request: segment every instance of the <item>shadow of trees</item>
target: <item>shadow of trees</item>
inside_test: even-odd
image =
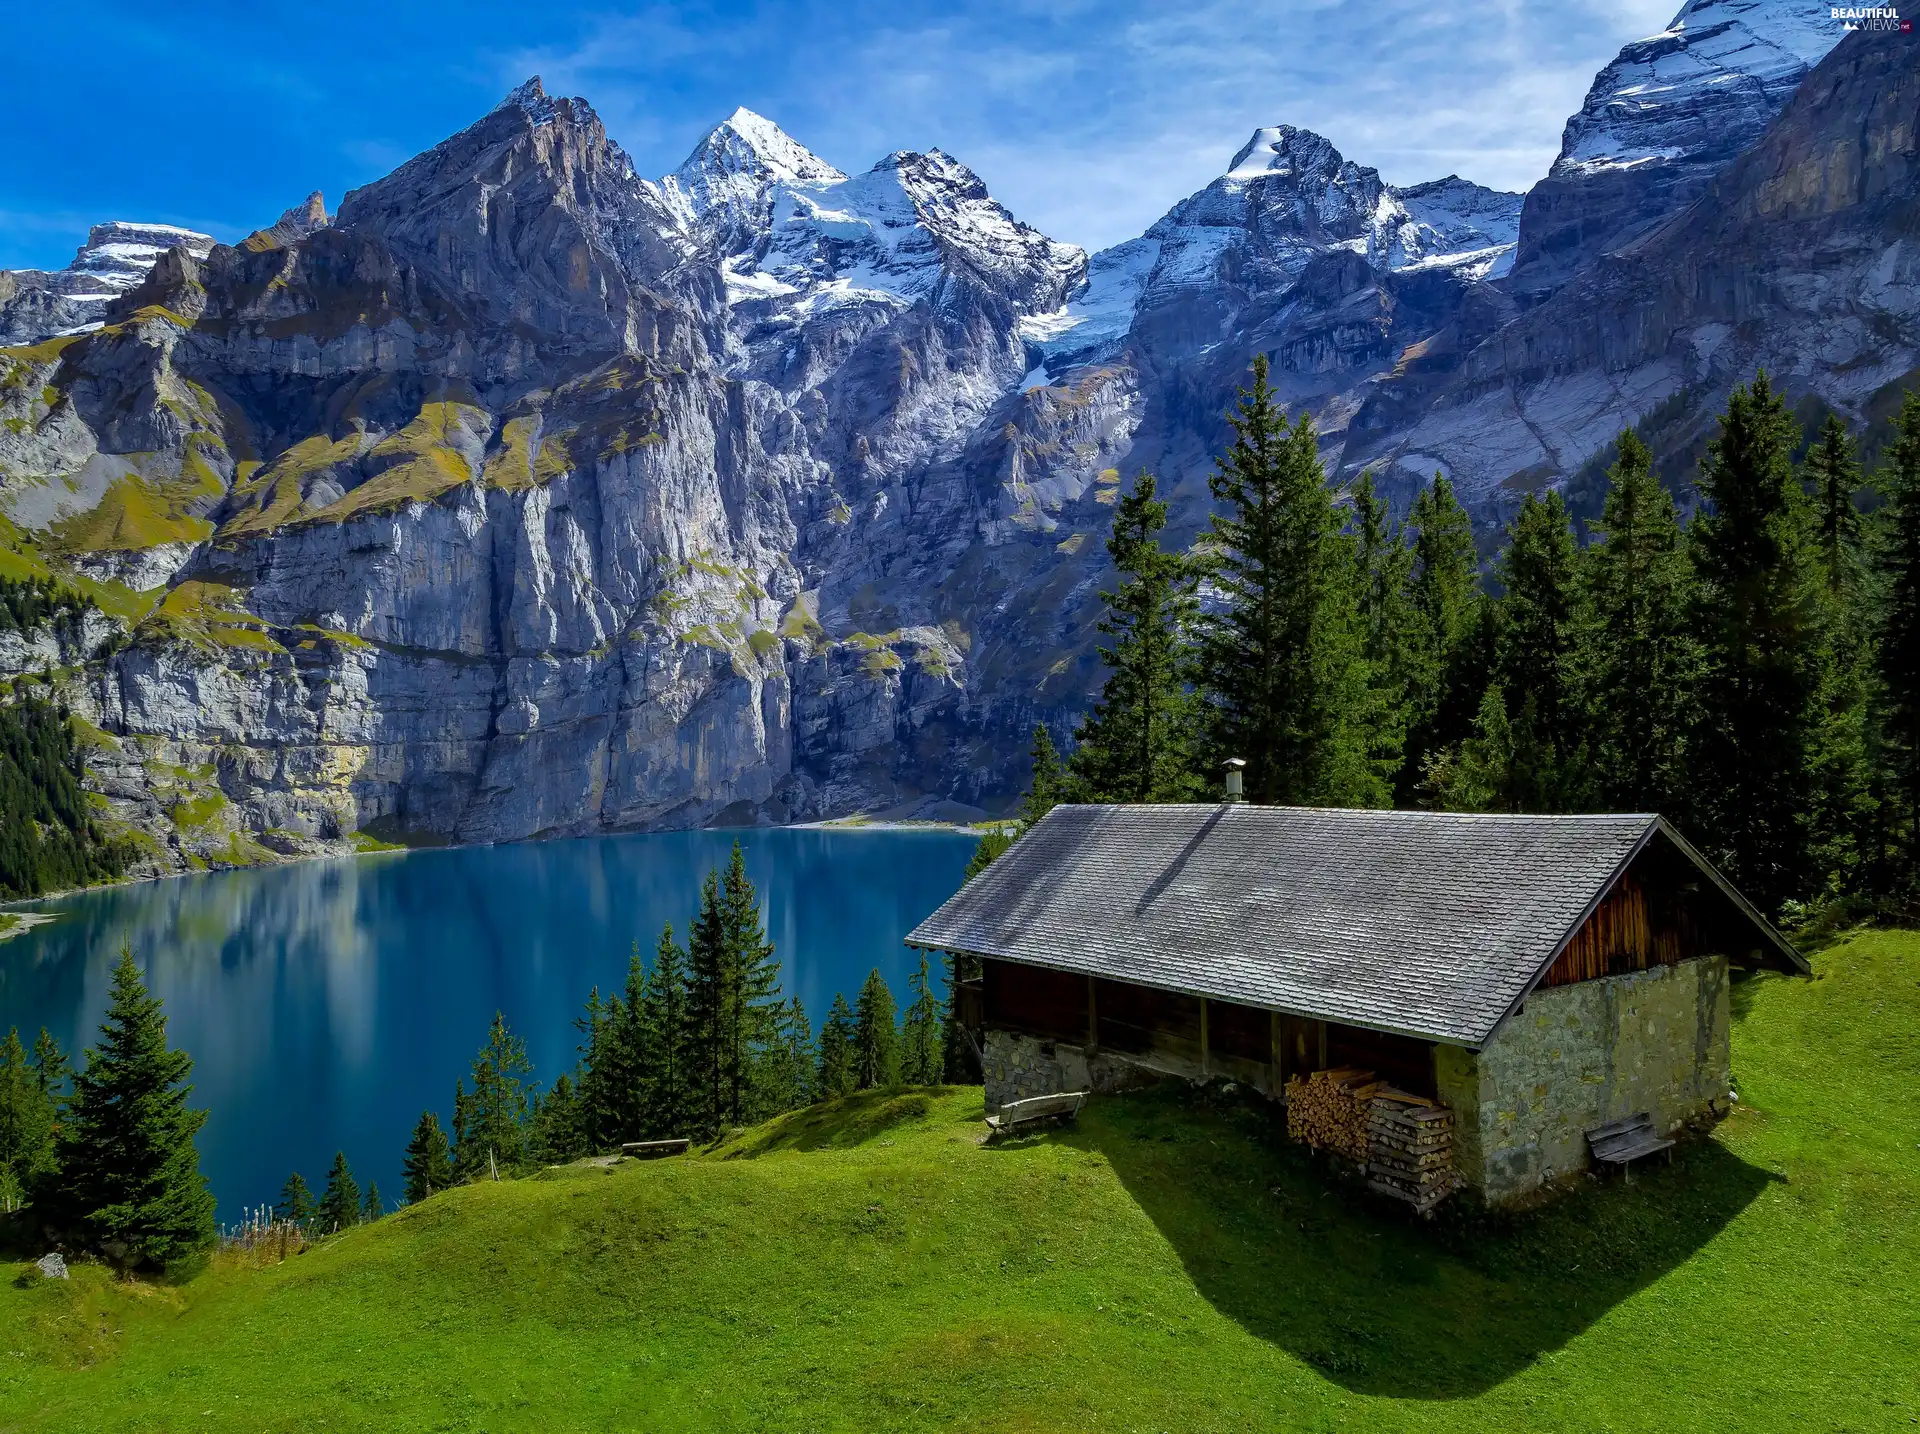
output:
[[[748,1158],[783,1151],[810,1151],[854,1148],[902,1125],[924,1119],[934,1110],[934,1100],[941,1088],[873,1089],[803,1108],[753,1130],[716,1152],[722,1158]]]
[[[1685,1144],[1672,1165],[1637,1171],[1632,1182],[1586,1183],[1533,1213],[1501,1213],[1458,1198],[1425,1223],[1397,1204],[1371,1193],[1332,1162],[1286,1142],[1277,1110],[1255,1095],[1238,1100],[1180,1087],[1164,1087],[1087,1106],[1077,1127],[1041,1137],[1100,1152],[1179,1256],[1198,1291],[1220,1312],[1356,1393],[1441,1401],[1479,1394],[1571,1340],[1614,1306],[1688,1260],[1775,1179],[1707,1139]]]

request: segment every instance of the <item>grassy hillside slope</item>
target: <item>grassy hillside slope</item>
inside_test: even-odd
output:
[[[128,1286],[83,1268],[71,1283],[0,1284],[0,1430],[1150,1430],[1884,1431],[1920,1427],[1920,1155],[1912,1095],[1920,1080],[1920,935],[1875,933],[1824,955],[1814,982],[1765,977],[1738,987],[1735,1061],[1744,1108],[1672,1167],[1580,1192],[1537,1216],[1418,1224],[1342,1191],[1278,1137],[1263,1105],[1176,1090],[1095,1103],[1076,1130],[983,1149],[978,1090],[863,1097],[784,1119],[701,1157],[461,1189],[269,1269],[218,1268],[183,1290]]]

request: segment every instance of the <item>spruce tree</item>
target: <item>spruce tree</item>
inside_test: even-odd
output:
[[[316,1207],[310,1188],[300,1173],[296,1170],[286,1180],[274,1209],[275,1220],[291,1224],[303,1231],[310,1229],[314,1223]]]
[[[626,983],[622,996],[609,1004],[605,1013],[602,1060],[607,1069],[600,1134],[607,1148],[641,1138],[646,1118],[646,1094],[655,1057],[650,1045],[645,1016],[647,1001],[647,977],[636,940],[631,949]]]
[[[1363,472],[1354,492],[1352,529],[1357,546],[1358,599],[1357,609],[1367,693],[1362,715],[1370,766],[1384,789],[1392,791],[1404,762],[1408,722],[1411,617],[1407,592],[1414,562],[1403,527],[1392,522],[1388,502],[1375,491],[1371,470]]]
[[[816,1086],[820,1100],[835,1099],[852,1093],[858,1086],[855,1064],[855,1020],[843,993],[836,993],[826,1021],[821,1026],[818,1043],[819,1062]]]
[[[879,971],[875,968],[865,980],[855,1002],[854,1013],[853,1060],[855,1083],[859,1089],[895,1087],[900,1082],[900,1057],[894,998]]]
[[[1584,613],[1577,664],[1583,707],[1592,722],[1591,761],[1595,804],[1606,810],[1661,813],[1692,826],[1686,769],[1697,648],[1690,629],[1691,571],[1673,499],[1652,471],[1650,450],[1631,430],[1621,433],[1602,514],[1583,564]]]
[[[746,875],[742,850],[736,841],[724,877],[711,872],[703,885],[700,910],[695,920],[689,945],[688,1013],[692,1064],[698,1086],[694,1124],[704,1134],[742,1123],[752,1102],[751,1084],[755,1058],[772,1034],[778,993],[778,965],[761,923],[757,894]]]
[[[1117,507],[1107,548],[1120,578],[1114,589],[1100,594],[1107,607],[1098,629],[1114,641],[1098,650],[1109,671],[1103,690],[1078,729],[1071,769],[1075,793],[1096,802],[1168,802],[1196,799],[1204,788],[1196,771],[1193,738],[1196,704],[1188,686],[1191,666],[1186,633],[1196,614],[1197,567],[1183,554],[1164,550],[1159,539],[1167,520],[1167,504],[1156,499],[1154,476],[1143,471]]]
[[[74,1092],[56,1143],[57,1174],[46,1213],[74,1246],[104,1252],[122,1266],[164,1270],[193,1261],[214,1243],[213,1199],[199,1170],[194,1138],[207,1116],[187,1105],[192,1058],[166,1046],[166,1020],[159,1000],[149,995],[129,947],[124,946],[112,977],[110,1002],[99,1048],[87,1051],[85,1068],[74,1077]]]
[[[1797,426],[1762,372],[1749,387],[1735,389],[1701,468],[1700,487],[1706,506],[1690,527],[1697,585],[1694,625],[1702,646],[1698,748],[1691,775],[1710,853],[1756,905],[1771,915],[1784,900],[1808,892],[1808,815],[1816,694],[1821,665],[1817,559],[1812,549],[1806,499],[1791,465]]]
[[[1875,716],[1887,791],[1887,886],[1908,898],[1920,889],[1920,395],[1908,392],[1896,421],[1894,442],[1886,450],[1876,483],[1885,501],[1875,520],[1873,558],[1882,593],[1877,624],[1877,687]]]
[[[1820,621],[1822,633],[1809,767],[1808,843],[1811,866],[1835,890],[1859,887],[1863,868],[1878,870],[1881,844],[1875,833],[1881,803],[1876,798],[1869,708],[1874,669],[1872,628],[1867,599],[1868,573],[1864,547],[1865,520],[1855,502],[1863,484],[1854,445],[1843,422],[1830,413],[1805,458],[1802,479],[1811,496],[1814,547],[1821,579]]]
[[[908,980],[910,1000],[902,1021],[900,1060],[900,1079],[905,1085],[921,1086],[942,1084],[945,1063],[939,1009],[931,988],[930,966],[924,951],[920,953],[917,969]]]
[[[405,1180],[405,1197],[408,1204],[416,1204],[453,1185],[455,1177],[448,1140],[434,1112],[425,1110],[416,1126],[406,1149],[403,1165]]]
[[[981,872],[1012,845],[1015,835],[1004,828],[996,827],[983,833],[977,843],[962,877],[962,886]]]
[[[487,1044],[476,1056],[471,1067],[472,1093],[456,1090],[456,1169],[462,1177],[473,1179],[515,1171],[526,1162],[529,1106],[526,1078],[533,1070],[522,1039],[510,1032],[501,1013],[495,1013]]]
[[[583,1113],[576,1085],[568,1074],[562,1073],[555,1081],[551,1089],[535,1101],[530,1124],[529,1151],[532,1159],[539,1164],[562,1165],[588,1154],[582,1126]]]
[[[362,1210],[362,1218],[365,1223],[372,1223],[378,1221],[384,1216],[385,1210],[377,1182],[370,1181],[366,1193]]]
[[[1828,594],[1844,604],[1850,601],[1864,574],[1865,519],[1856,503],[1863,481],[1854,443],[1843,421],[1829,412],[1805,458],[1804,473],[1813,503],[1817,553]]]
[[[757,1056],[752,1091],[751,1119],[763,1120],[812,1103],[816,1059],[809,1022],[800,999],[796,997],[777,1007],[773,1033]]]
[[[1267,361],[1260,355],[1232,422],[1237,440],[1219,461],[1209,486],[1223,510],[1213,517],[1211,577],[1225,605],[1201,623],[1198,685],[1208,705],[1213,759],[1245,758],[1247,798],[1264,803],[1374,805],[1386,796],[1368,764],[1364,671],[1357,617],[1355,556],[1326,485],[1313,422],[1305,413],[1289,426],[1267,381]]]
[[[1495,672],[1509,726],[1510,758],[1497,810],[1559,812],[1581,809],[1585,795],[1584,723],[1575,674],[1579,605],[1578,550],[1567,510],[1558,492],[1541,499],[1530,493],[1510,526],[1508,542],[1495,567],[1504,591],[1495,608]]]
[[[44,1027],[32,1059],[14,1029],[0,1043],[0,1215],[20,1208],[39,1185],[53,1174],[63,1086],[66,1078],[65,1063]]]
[[[686,958],[669,924],[662,931],[646,988],[642,1024],[650,1062],[646,1072],[643,1126],[647,1139],[685,1135],[693,1128],[692,1107],[695,1093],[689,1045]]]
[[[1020,830],[1022,834],[1033,827],[1056,805],[1068,797],[1067,778],[1050,733],[1044,724],[1035,724],[1030,752],[1032,771],[1031,784],[1022,805],[1020,817]]]
[[[739,1018],[737,1028],[737,1047],[729,1056],[729,1122],[738,1125],[746,1119],[746,1113],[756,1102],[751,1083],[762,1053],[779,1035],[783,1006],[779,984],[780,965],[773,945],[766,937],[758,892],[746,873],[743,851],[736,840],[722,885],[723,907],[732,967],[739,973]]]
[[[1437,472],[1432,483],[1417,495],[1408,523],[1414,533],[1407,591],[1407,734],[1404,759],[1396,787],[1396,801],[1409,805],[1423,780],[1431,758],[1471,734],[1484,690],[1484,673],[1480,670],[1478,640],[1483,619],[1478,584],[1478,561],[1470,522],[1445,476]]]
[[[323,1236],[341,1232],[358,1223],[361,1212],[361,1193],[343,1151],[337,1153],[329,1172],[327,1183],[315,1211],[313,1223]]]
[[[580,1077],[578,1083],[581,1130],[585,1143],[591,1152],[603,1152],[619,1146],[622,1061],[615,1032],[621,1027],[623,1014],[618,996],[603,1000],[596,986],[590,990],[583,1014],[573,1022],[583,1039],[578,1045]]]

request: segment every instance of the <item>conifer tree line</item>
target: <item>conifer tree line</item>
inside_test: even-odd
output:
[[[1056,801],[1161,802],[1217,798],[1222,761],[1245,758],[1247,799],[1267,803],[1512,812],[1648,811],[1668,816],[1768,913],[1802,916],[1820,904],[1910,903],[1920,890],[1920,396],[1908,394],[1877,472],[1863,474],[1849,429],[1835,416],[1807,436],[1764,373],[1733,392],[1698,471],[1696,512],[1684,519],[1636,432],[1620,435],[1602,510],[1583,543],[1559,493],[1527,494],[1484,574],[1468,516],[1439,473],[1398,523],[1366,474],[1345,494],[1328,487],[1310,417],[1286,418],[1257,359],[1211,485],[1218,512],[1190,551],[1170,550],[1154,476],[1142,473],[1116,507],[1108,548],[1117,574],[1100,628],[1107,678],[1063,760],[1045,727],[1035,730],[1033,784],[1020,818],[1027,826]],[[983,840],[969,876],[1005,848],[1011,834]]]
[[[766,938],[758,897],[736,842],[725,870],[707,875],[683,947],[671,924],[663,930],[648,961],[635,944],[623,989],[608,995],[592,990],[577,1022],[579,1060],[542,1091],[523,1041],[497,1013],[486,1043],[456,1086],[448,1125],[433,1111],[423,1112],[406,1147],[404,1200],[415,1203],[451,1186],[616,1151],[626,1142],[683,1137],[702,1141],[810,1104],[867,1089],[939,1084],[945,1079],[945,1033],[926,958],[909,978],[908,1004],[903,1012],[877,969],[868,976],[852,1002],[838,993],[816,1034],[799,999],[783,996],[775,948]],[[297,1175],[281,1199],[289,1217],[312,1223],[321,1204]]]
[[[199,1170],[195,1138],[207,1114],[190,1107],[192,1058],[168,1046],[162,1003],[150,994],[130,949],[124,946],[112,974],[109,1004],[97,1047],[88,1050],[76,1070],[44,1028],[29,1051],[15,1029],[0,1041],[0,1212],[18,1238],[48,1242],[71,1253],[98,1256],[128,1270],[189,1274],[215,1242],[214,1201]]]

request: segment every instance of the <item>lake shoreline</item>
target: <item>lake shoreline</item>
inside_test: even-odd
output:
[[[187,869],[110,880],[76,888],[68,888],[0,901],[0,916],[34,917],[32,921],[0,928],[1,941],[56,917],[23,909],[67,897],[215,873],[264,870],[324,861],[425,852],[539,844],[544,842],[684,831],[755,831],[778,830],[842,832],[921,832],[981,836],[990,830],[1017,826],[1016,818],[969,823],[922,820],[869,819],[856,815],[805,822],[736,827],[674,828],[634,831],[613,831],[552,837],[532,836],[503,842],[424,844],[418,846],[392,845],[356,847],[348,840],[340,843],[340,849],[288,855],[274,862]]]

